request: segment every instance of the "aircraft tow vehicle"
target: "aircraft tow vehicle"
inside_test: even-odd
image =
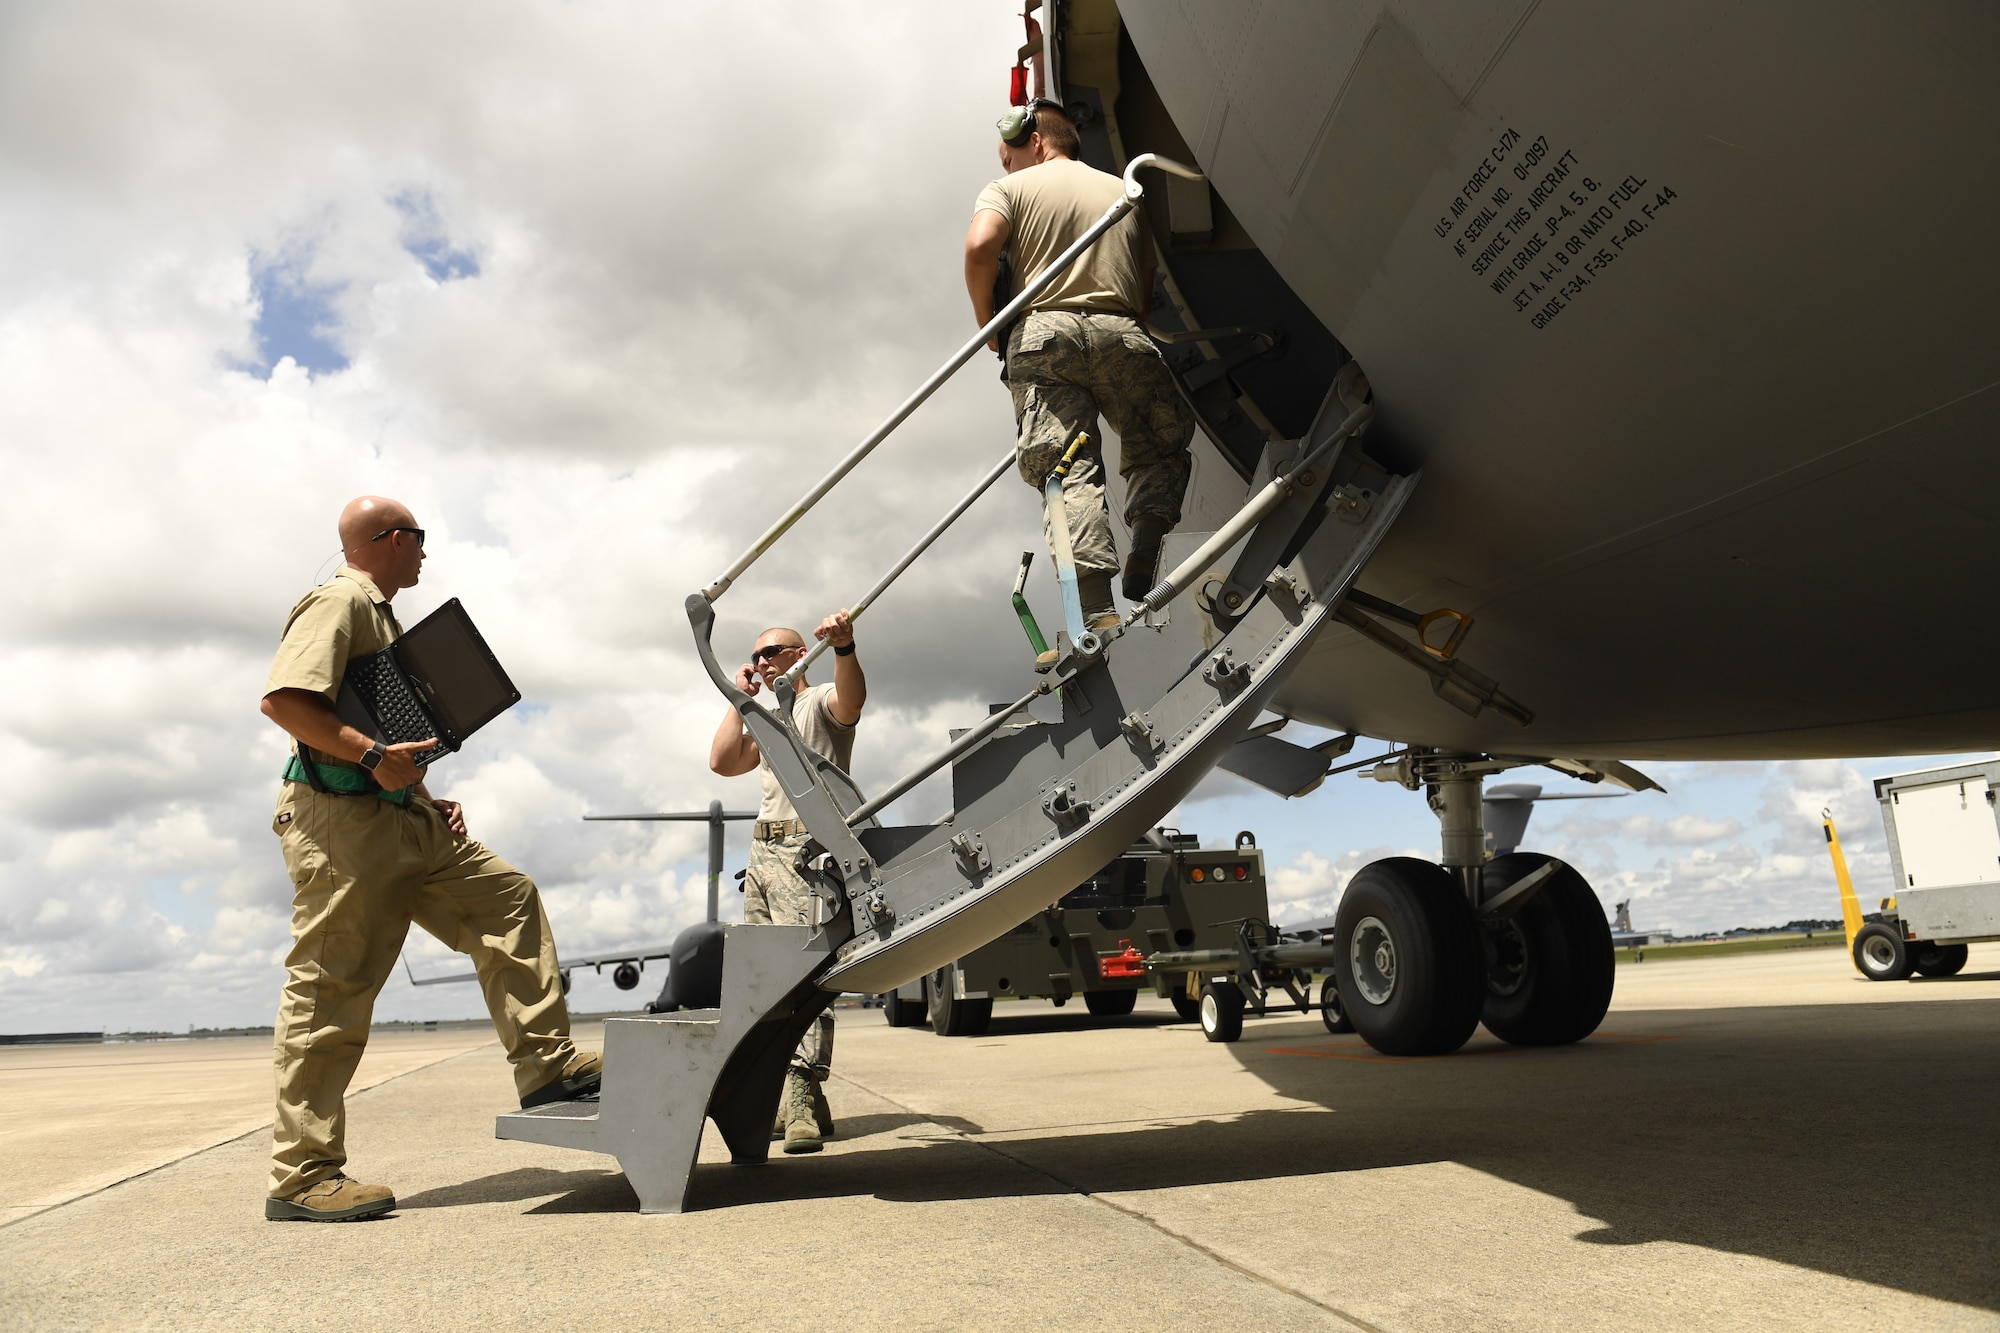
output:
[[[1871,982],[1954,976],[1966,966],[1970,943],[2000,939],[2000,813],[1996,813],[1996,790],[2000,788],[2000,761],[1989,761],[1877,778],[1874,784],[1887,838],[1896,893],[1881,899],[1878,912],[1862,912],[1830,810],[1822,811],[1823,828],[1839,886],[1849,951],[1857,970]]]

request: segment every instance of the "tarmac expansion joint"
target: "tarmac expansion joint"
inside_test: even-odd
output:
[[[945,1136],[992,1154],[1056,1184],[1068,1192],[1154,1230],[1216,1264],[1264,1286],[1324,1312],[1366,1333],[1387,1333],[1382,1328],[1234,1260],[1145,1213],[1087,1189],[1039,1165],[1004,1150],[1000,1145],[934,1118],[838,1071],[828,1075],[912,1116],[940,1128]]]

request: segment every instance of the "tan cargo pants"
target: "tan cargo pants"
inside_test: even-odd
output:
[[[1010,335],[1006,373],[1018,424],[1017,459],[1021,477],[1038,491],[1079,429],[1091,431],[1091,442],[1077,457],[1064,481],[1065,510],[1079,572],[1115,573],[1119,567],[1104,497],[1099,414],[1119,438],[1119,468],[1128,485],[1125,517],[1129,526],[1142,515],[1163,519],[1170,528],[1179,523],[1191,465],[1188,451],[1196,421],[1153,343],[1134,319],[1120,315],[1042,310],[1025,316]]]
[[[811,891],[797,868],[797,857],[810,835],[800,834],[791,837],[752,841],[745,876],[745,924],[811,925]],[[823,1082],[829,1070],[834,1038],[834,1017],[830,1008],[808,1029],[794,1055],[791,1068]]]
[[[455,837],[432,805],[416,798],[405,808],[371,797],[322,794],[290,782],[283,784],[273,822],[295,890],[291,951],[275,1030],[276,1112],[270,1194],[282,1197],[340,1173],[346,1159],[344,1094],[368,1040],[374,1000],[395,966],[411,921],[472,959],[492,1021],[513,1067],[517,1091],[524,1094],[556,1078],[575,1054],[551,930],[533,880],[472,839]]]

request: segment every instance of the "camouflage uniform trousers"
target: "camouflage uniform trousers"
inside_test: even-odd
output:
[[[1143,516],[1158,517],[1171,526],[1178,524],[1191,467],[1188,450],[1196,421],[1154,344],[1137,322],[1128,316],[1070,311],[1041,311],[1027,314],[1011,333],[1006,364],[1018,427],[1017,458],[1021,476],[1039,491],[1079,429],[1091,431],[1091,442],[1078,456],[1064,482],[1065,505],[1078,572],[1115,573],[1119,566],[1103,492],[1099,414],[1120,439],[1120,471],[1127,484],[1125,515],[1128,526]]]
[[[788,837],[752,841],[745,878],[744,920],[748,924],[811,925],[812,894],[797,867],[798,856],[810,836],[803,833]],[[792,1071],[808,1075],[815,1083],[824,1081],[829,1070],[834,1038],[834,1015],[824,1011],[802,1039],[791,1062]]]

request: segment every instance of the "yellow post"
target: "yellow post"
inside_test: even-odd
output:
[[[1853,947],[1855,938],[1863,923],[1862,914],[1852,883],[1850,874],[1829,809],[1822,809],[1823,827],[1840,892],[1844,925],[1850,961],[1854,960]],[[1860,971],[1858,962],[1854,965]]]

